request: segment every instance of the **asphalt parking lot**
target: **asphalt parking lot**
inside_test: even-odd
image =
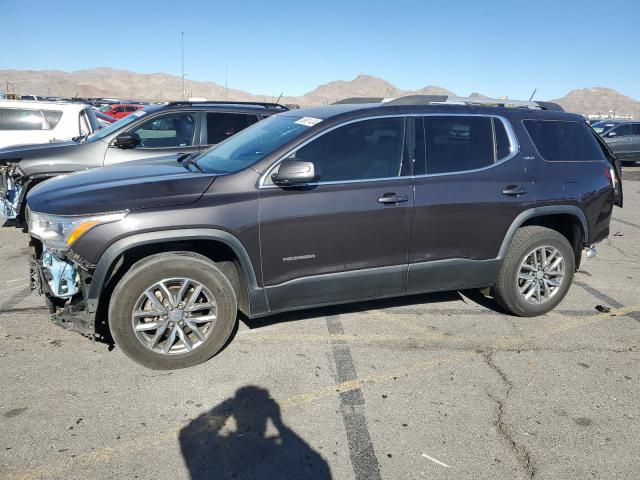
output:
[[[615,209],[610,238],[600,245],[598,258],[583,264],[565,301],[552,313],[532,320],[505,315],[477,292],[454,292],[314,310],[241,323],[233,342],[213,360],[187,370],[163,372],[147,370],[126,358],[122,352],[51,325],[43,300],[29,291],[27,280],[27,236],[10,225],[0,230],[0,479],[65,478],[215,479],[219,478],[448,479],[640,479],[640,191],[640,167],[628,167],[624,174],[625,209]],[[598,304],[612,309],[606,313],[595,309]]]

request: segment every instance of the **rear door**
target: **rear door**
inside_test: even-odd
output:
[[[314,183],[293,188],[280,188],[269,181],[274,170],[267,171],[260,187],[260,230],[263,278],[271,311],[276,310],[400,294],[406,291],[407,254],[412,212],[412,179],[410,175],[411,163],[405,149],[405,117],[396,116],[350,122],[326,132],[295,150],[288,158],[312,162],[321,175]]]
[[[133,160],[170,155],[196,152],[201,149],[199,134],[202,112],[192,111],[176,111],[155,116],[125,131],[129,133],[136,133],[140,139],[139,147],[124,149],[114,146],[114,140],[112,140],[105,154],[105,165]]]
[[[623,160],[630,156],[632,151],[632,140],[633,138],[630,124],[623,124],[608,132],[604,137],[606,142],[611,150]]]
[[[497,262],[493,261],[498,255],[503,240],[513,221],[535,198],[533,184],[525,171],[515,134],[507,120],[499,117],[476,115],[427,115],[417,119],[415,200],[409,255],[408,291],[412,292],[476,286],[496,277]]]

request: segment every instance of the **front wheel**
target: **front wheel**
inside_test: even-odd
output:
[[[516,233],[501,266],[497,283],[493,290],[493,296],[500,305],[513,314],[527,317],[541,315],[550,311],[558,305],[566,294],[572,282],[575,268],[574,252],[566,237],[554,230],[538,226],[528,226],[519,229]]]
[[[134,264],[118,283],[112,294],[109,309],[109,326],[116,344],[133,360],[151,369],[173,369],[193,366],[209,359],[222,349],[230,336],[236,321],[237,305],[233,288],[224,274],[207,258],[187,252],[174,252],[150,256]]]

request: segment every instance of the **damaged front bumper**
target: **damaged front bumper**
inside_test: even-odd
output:
[[[12,220],[17,218],[20,213],[21,204],[23,199],[24,186],[25,177],[21,174],[16,164],[10,164],[5,166],[0,166],[0,218]]]
[[[77,264],[57,253],[42,248],[35,251],[29,262],[30,283],[31,289],[44,296],[51,313],[51,319],[53,323],[63,328],[78,332],[86,336],[95,337],[95,323],[96,313],[88,308],[87,295],[88,291],[87,282],[91,277],[89,273],[81,269]]]

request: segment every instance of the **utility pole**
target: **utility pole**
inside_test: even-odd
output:
[[[185,93],[186,95],[185,88],[185,83],[184,62],[184,32],[181,32],[181,67],[182,89],[182,98],[185,99]]]
[[[230,65],[226,64],[225,67],[225,100],[228,100],[228,83],[229,69]]]

